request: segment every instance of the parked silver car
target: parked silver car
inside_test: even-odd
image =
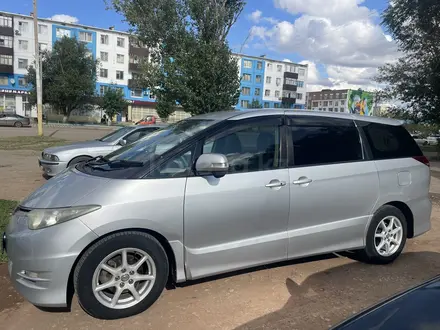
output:
[[[67,305],[67,289],[74,286],[80,304],[91,316],[107,319],[126,317],[144,311],[157,300],[168,281],[181,282],[269,263],[339,251],[350,251],[365,262],[381,264],[391,263],[399,256],[408,238],[416,237],[430,230],[431,203],[428,192],[430,181],[429,163],[410,135],[400,123],[390,119],[321,112],[266,110],[216,113],[186,119],[148,136],[141,141],[122,148],[106,157],[70,167],[27,197],[15,211],[4,235],[4,244],[9,257],[9,272],[16,289],[34,305],[55,307]]]
[[[1,112],[0,113],[0,126],[6,126],[21,127],[30,126],[30,118],[21,116],[13,113]]]
[[[142,138],[146,135],[166,126],[163,125],[150,125],[146,126],[135,126],[120,128],[101,138],[96,140],[82,142],[44,149],[38,161],[39,165],[47,176],[54,176],[61,172],[69,166],[73,166],[81,162],[89,160],[98,156],[104,156],[118,149],[122,146],[135,142]]]

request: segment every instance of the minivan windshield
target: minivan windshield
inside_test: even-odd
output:
[[[161,155],[170,149],[190,138],[201,131],[216,123],[216,120],[196,119],[186,119],[149,134],[144,138],[135,143],[123,147],[114,152],[108,154],[105,158],[107,162],[115,162],[119,161],[130,162],[140,162],[144,163],[152,160],[156,157]]]
[[[107,135],[99,139],[98,140],[98,141],[111,143],[117,141],[133,129],[132,127],[125,127],[114,131]]]

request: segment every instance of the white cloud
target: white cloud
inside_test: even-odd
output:
[[[373,86],[371,79],[375,75],[377,67],[389,62],[395,61],[400,56],[396,44],[389,35],[385,34],[381,26],[376,23],[377,12],[362,5],[365,0],[273,0],[275,7],[292,14],[292,20],[277,21],[277,23],[263,24],[263,14],[259,20],[260,24],[256,24],[252,29],[252,37],[273,51],[283,54],[296,53],[308,60],[310,73],[318,64],[329,77],[321,80],[319,74],[312,85],[329,87],[334,86]],[[312,62],[315,66],[310,69]]]
[[[70,23],[75,24],[79,22],[78,18],[73,16],[62,14],[56,14],[49,18],[51,20],[59,22]]]
[[[262,16],[262,11],[258,10],[255,11],[247,17],[250,19],[250,20],[256,23],[258,23],[260,20]]]

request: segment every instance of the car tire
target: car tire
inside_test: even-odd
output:
[[[164,249],[157,239],[147,233],[136,231],[129,231],[112,234],[102,239],[88,248],[79,261],[74,272],[74,286],[80,306],[91,316],[101,319],[120,319],[138,314],[148,309],[160,296],[168,280],[169,268],[167,255]],[[130,254],[126,257],[128,268],[124,273],[123,265],[110,270],[119,269],[119,272],[112,276],[115,286],[101,291],[96,291],[102,283],[95,282],[97,270],[102,270],[102,265],[110,265],[111,258],[104,264],[102,263],[106,258],[119,251],[129,249],[143,252],[147,258],[145,262],[148,269],[147,275],[138,274],[138,269],[133,276],[134,265],[143,259],[138,260],[133,264],[129,264]],[[154,268],[155,279],[145,283],[150,286],[147,291],[140,290],[137,303],[132,291],[138,282],[138,289],[143,285],[141,281],[136,282],[136,275],[147,276]],[[120,288],[122,298],[120,306],[118,301],[115,306],[109,306],[115,297],[114,292]],[[122,288],[123,282],[127,285]]]
[[[75,158],[74,158],[68,163],[68,167],[76,165],[82,162],[87,161],[93,158],[86,156],[80,156]]]
[[[366,239],[366,245],[363,250],[355,251],[353,254],[354,259],[367,263],[374,264],[389,264],[396,260],[401,253],[405,245],[407,237],[407,222],[403,213],[396,207],[389,205],[385,205],[378,209],[373,216],[368,229]],[[385,229],[385,227],[381,224],[392,226]],[[384,241],[384,246],[380,247],[380,246]],[[389,248],[389,250],[387,254],[387,244]],[[392,220],[394,224],[390,224]],[[400,227],[400,231],[396,230]],[[395,243],[396,240],[399,244]],[[378,236],[383,235],[383,237]]]
[[[15,122],[14,125],[14,127],[20,128],[24,126],[23,125],[21,122]]]

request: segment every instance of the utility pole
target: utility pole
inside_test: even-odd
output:
[[[42,109],[42,72],[41,67],[39,47],[38,38],[38,27],[37,4],[37,0],[33,0],[33,14],[34,32],[35,54],[36,85],[37,103],[37,112],[38,134],[39,136],[43,136],[43,132]]]

